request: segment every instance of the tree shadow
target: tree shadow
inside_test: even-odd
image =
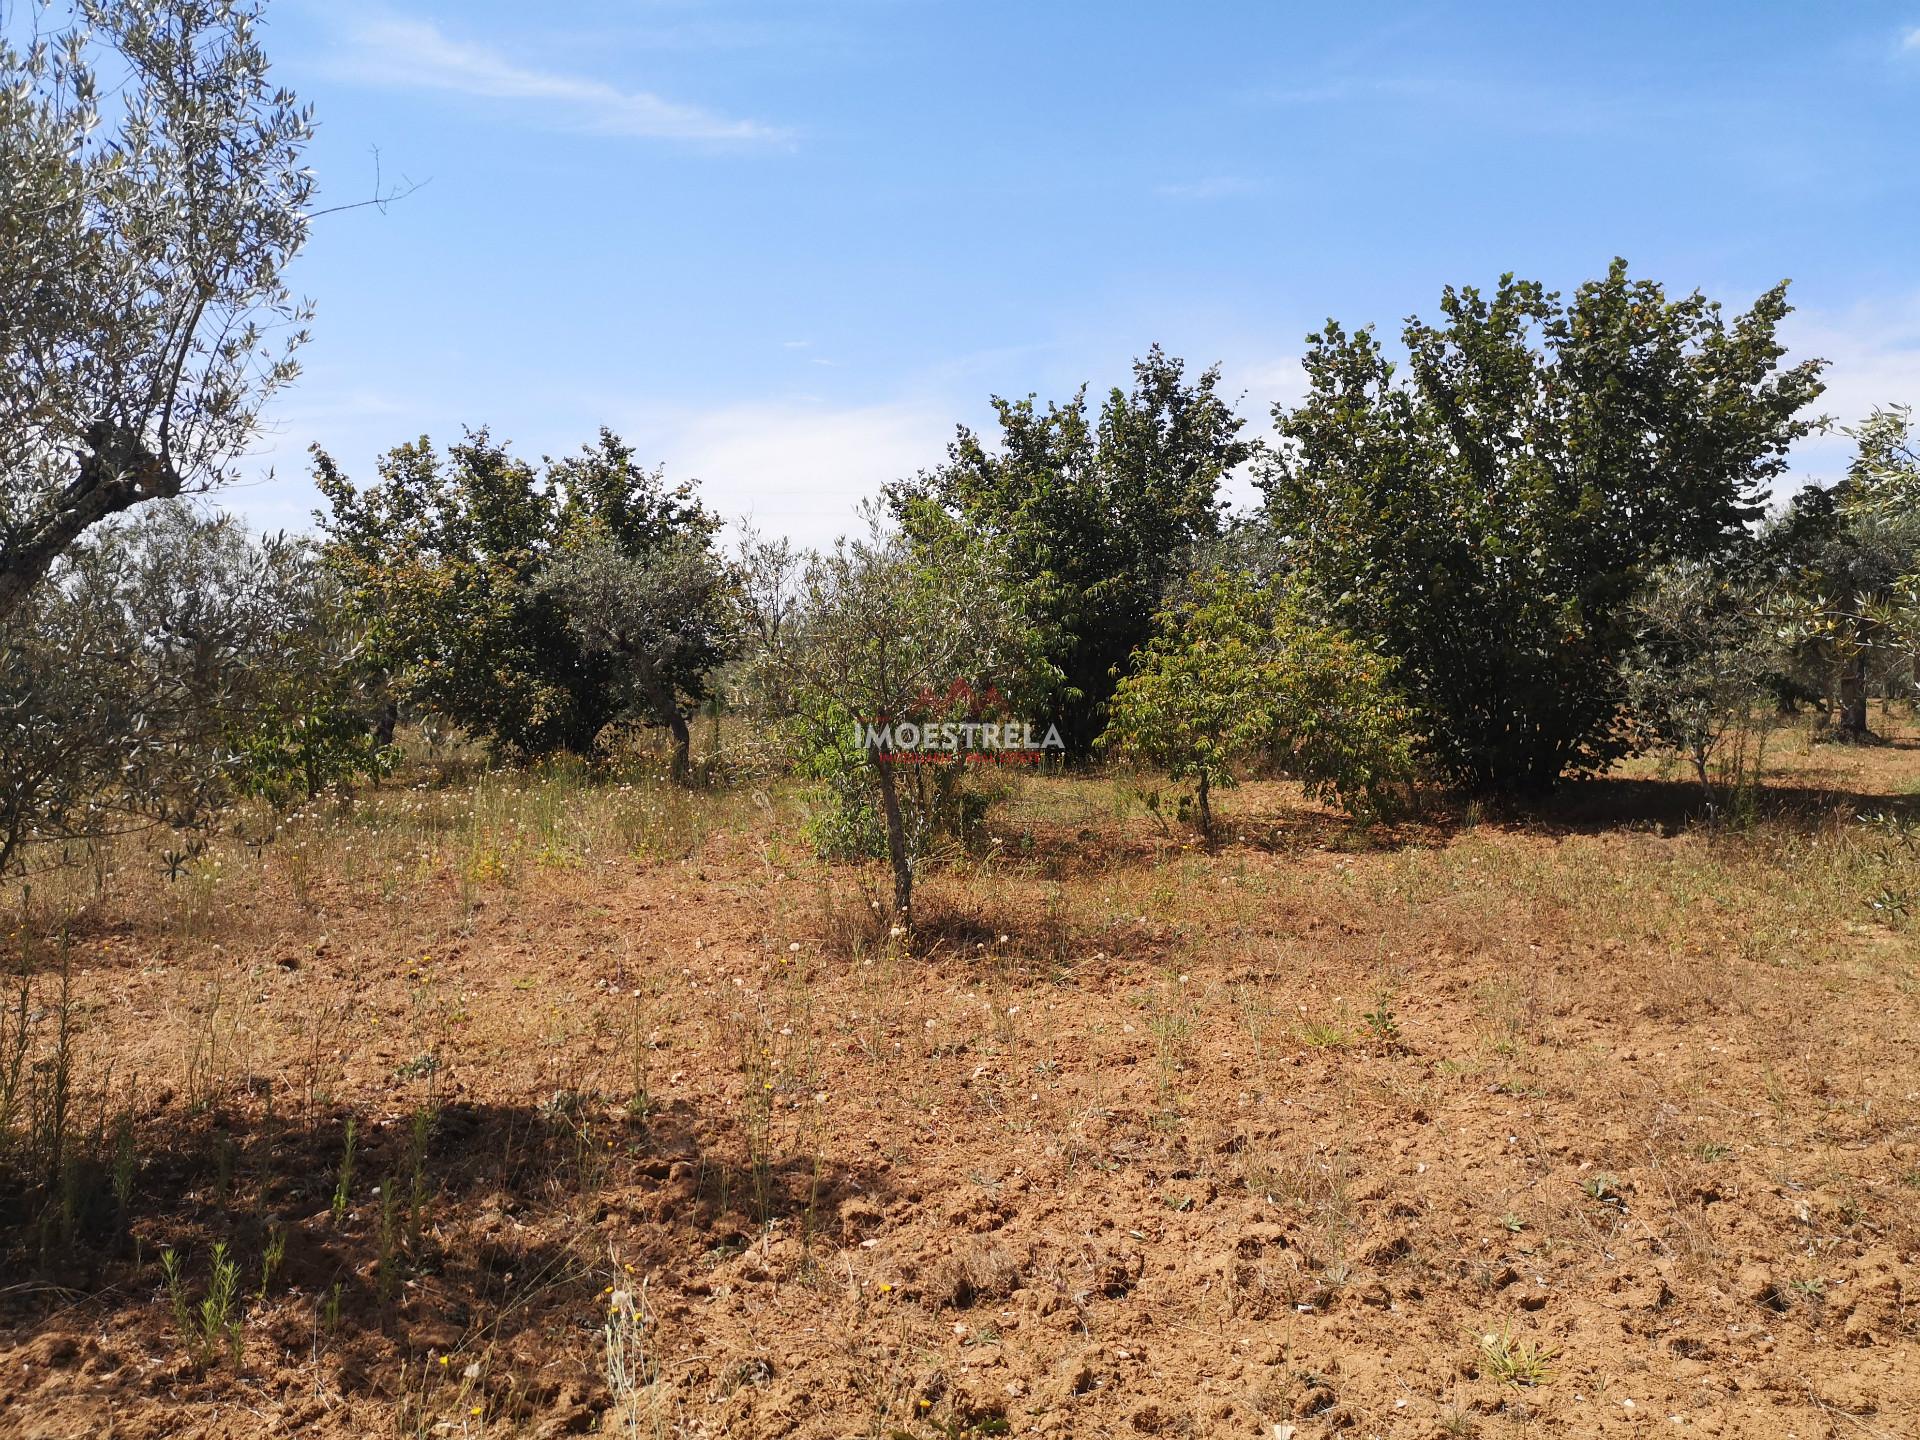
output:
[[[1194,855],[1219,854],[1241,849],[1278,854],[1310,850],[1349,853],[1425,848],[1444,843],[1459,826],[1459,818],[1438,803],[1424,800],[1408,814],[1389,820],[1364,820],[1309,802],[1220,812],[1210,836],[1180,822],[1118,821],[1106,825],[1037,823],[1030,825],[1007,855],[1025,864],[1041,879],[1061,882],[1105,877],[1117,871],[1162,866]]]
[[[1131,818],[1103,824],[1032,822],[1005,853],[1040,879],[1059,882],[1101,878],[1122,870],[1160,867],[1188,856],[1251,851],[1275,855],[1315,852],[1350,854],[1444,848],[1462,834],[1480,827],[1549,835],[1657,830],[1667,834],[1731,819],[1809,833],[1865,815],[1882,815],[1905,822],[1920,821],[1920,794],[1893,795],[1844,786],[1775,778],[1733,801],[1712,802],[1692,779],[1611,775],[1569,781],[1545,795],[1476,797],[1439,790],[1423,790],[1406,812],[1390,819],[1362,820],[1307,800],[1222,811],[1210,838],[1176,824],[1156,825]],[[967,927],[950,915],[941,919],[955,945],[977,945],[992,938],[985,931],[998,922],[989,918]],[[1890,742],[1915,749],[1912,741]]]
[[[1584,834],[1653,829],[1667,834],[1737,816],[1743,820],[1807,834],[1874,813],[1905,821],[1920,819],[1920,795],[1890,795],[1840,787],[1771,781],[1734,800],[1711,803],[1696,783],[1688,780],[1645,777],[1604,776],[1572,782],[1543,797],[1528,801],[1511,800],[1488,805],[1480,822],[1553,834]]]
[[[608,1287],[686,1271],[745,1250],[783,1221],[812,1236],[853,1197],[885,1194],[881,1172],[814,1154],[754,1153],[737,1119],[716,1119],[685,1099],[639,1114],[599,1096],[560,1092],[535,1105],[451,1101],[412,1112],[336,1112],[311,1125],[277,1117],[261,1096],[243,1093],[199,1116],[166,1102],[133,1119],[131,1148],[105,1123],[49,1184],[30,1193],[13,1178],[0,1191],[0,1264],[34,1283],[0,1287],[0,1356],[23,1349],[82,1365],[92,1338],[110,1331],[145,1354],[171,1357],[157,1370],[124,1354],[88,1378],[99,1404],[153,1402],[157,1390],[216,1398],[238,1378],[226,1358],[195,1357],[177,1319],[160,1256],[174,1252],[190,1329],[214,1283],[215,1245],[237,1268],[237,1305],[249,1313],[245,1375],[283,1375],[310,1354],[338,1393],[390,1400],[424,1356],[534,1352],[556,1332],[598,1329]],[[488,1397],[495,1418],[537,1415],[553,1396],[532,1392]],[[596,1341],[574,1347],[591,1363]]]

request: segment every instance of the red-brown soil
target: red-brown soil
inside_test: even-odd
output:
[[[1229,795],[1230,834],[1212,854],[1161,828],[1102,781],[1024,781],[988,853],[928,874],[913,954],[872,922],[879,877],[810,860],[781,801],[722,796],[683,860],[548,845],[525,822],[353,861],[365,814],[319,825],[308,852],[234,846],[214,878],[113,880],[58,919],[45,899],[10,949],[54,987],[66,929],[84,1093],[132,1094],[131,1199],[119,1215],[104,1173],[83,1181],[76,1224],[16,1227],[0,1296],[0,1434],[59,1437],[661,1434],[740,1437],[1636,1435],[1902,1437],[1920,1434],[1920,988],[1900,897],[1917,872],[1898,841],[1867,842],[1857,812],[1898,807],[1920,773],[1920,752],[1799,754],[1755,827],[1725,833],[1686,823],[1687,788],[1650,779],[1592,787],[1525,821],[1449,819],[1361,834],[1274,784]],[[194,1357],[178,1333],[157,1255],[173,1246],[197,1303],[219,1240],[241,1263],[240,1356]],[[605,1366],[609,1314],[639,1353],[626,1412]],[[348,1116],[357,1148],[343,1215],[332,1210]],[[261,1253],[279,1227],[286,1257],[261,1295]]]

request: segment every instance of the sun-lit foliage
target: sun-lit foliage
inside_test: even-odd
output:
[[[313,125],[311,111],[270,80],[255,0],[80,0],[64,12],[35,13],[0,37],[0,484],[0,618],[14,609],[88,527],[144,501],[219,484],[257,433],[262,406],[294,377],[310,309],[285,286],[284,271],[307,237],[314,180],[301,159]]]

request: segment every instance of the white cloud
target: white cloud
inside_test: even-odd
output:
[[[1830,481],[1839,477],[1852,453],[1853,441],[1841,431],[1862,421],[1875,407],[1898,403],[1920,405],[1920,292],[1859,305],[1844,311],[1797,311],[1782,324],[1782,337],[1789,346],[1789,360],[1818,357],[1829,361],[1824,377],[1827,388],[1815,408],[1834,419],[1834,429],[1801,442],[1793,455],[1792,482],[1781,487],[1782,496],[1808,480]]]
[[[1903,37],[1899,48],[1906,52],[1920,52],[1920,26],[1914,26],[1906,31]]]
[[[556,108],[568,125],[604,134],[657,139],[739,142],[781,142],[785,133],[754,121],[730,118],[645,91],[625,90],[595,78],[523,66],[492,49],[452,39],[430,22],[394,17],[359,22],[349,31],[347,50],[335,60],[336,72],[359,83],[399,89],[434,90],[492,99],[543,104]]]
[[[730,520],[747,516],[766,533],[785,535],[802,544],[823,546],[856,529],[858,504],[879,494],[885,484],[908,477],[943,460],[957,417],[949,404],[901,402],[846,408],[784,400],[744,403],[667,418],[660,424],[630,426],[631,433],[648,435],[674,477],[699,479],[704,501]]]
[[[1310,388],[1301,356],[1281,356],[1272,358],[1230,359],[1222,361],[1223,387],[1229,395],[1238,387],[1246,392],[1240,404],[1241,413],[1256,416],[1256,423],[1263,423],[1276,402],[1295,406],[1306,399]]]

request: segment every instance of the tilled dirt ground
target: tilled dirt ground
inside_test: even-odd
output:
[[[1920,988],[1899,889],[1914,871],[1898,840],[1862,843],[1855,814],[1910,786],[1908,751],[1835,775],[1799,775],[1807,803],[1738,835],[1672,824],[1682,787],[1639,781],[1587,792],[1552,823],[1431,825],[1360,836],[1277,785],[1231,796],[1240,823],[1208,854],[1085,781],[1026,781],[985,854],[928,875],[913,947],[874,921],[878,877],[807,860],[774,803],[738,807],[673,860],[542,849],[532,831],[356,863],[370,810],[301,857],[272,845],[226,857],[223,870],[84,903],[66,922],[79,1051],[101,1163],[73,1179],[68,1215],[17,1226],[0,1297],[0,1433],[34,1436],[478,1435],[973,1436],[1920,1436]],[[233,1323],[202,1344],[192,1338],[218,1241],[239,1266]],[[12,939],[16,957],[57,984],[58,928],[44,916]],[[185,1335],[158,1256],[180,1256]]]

